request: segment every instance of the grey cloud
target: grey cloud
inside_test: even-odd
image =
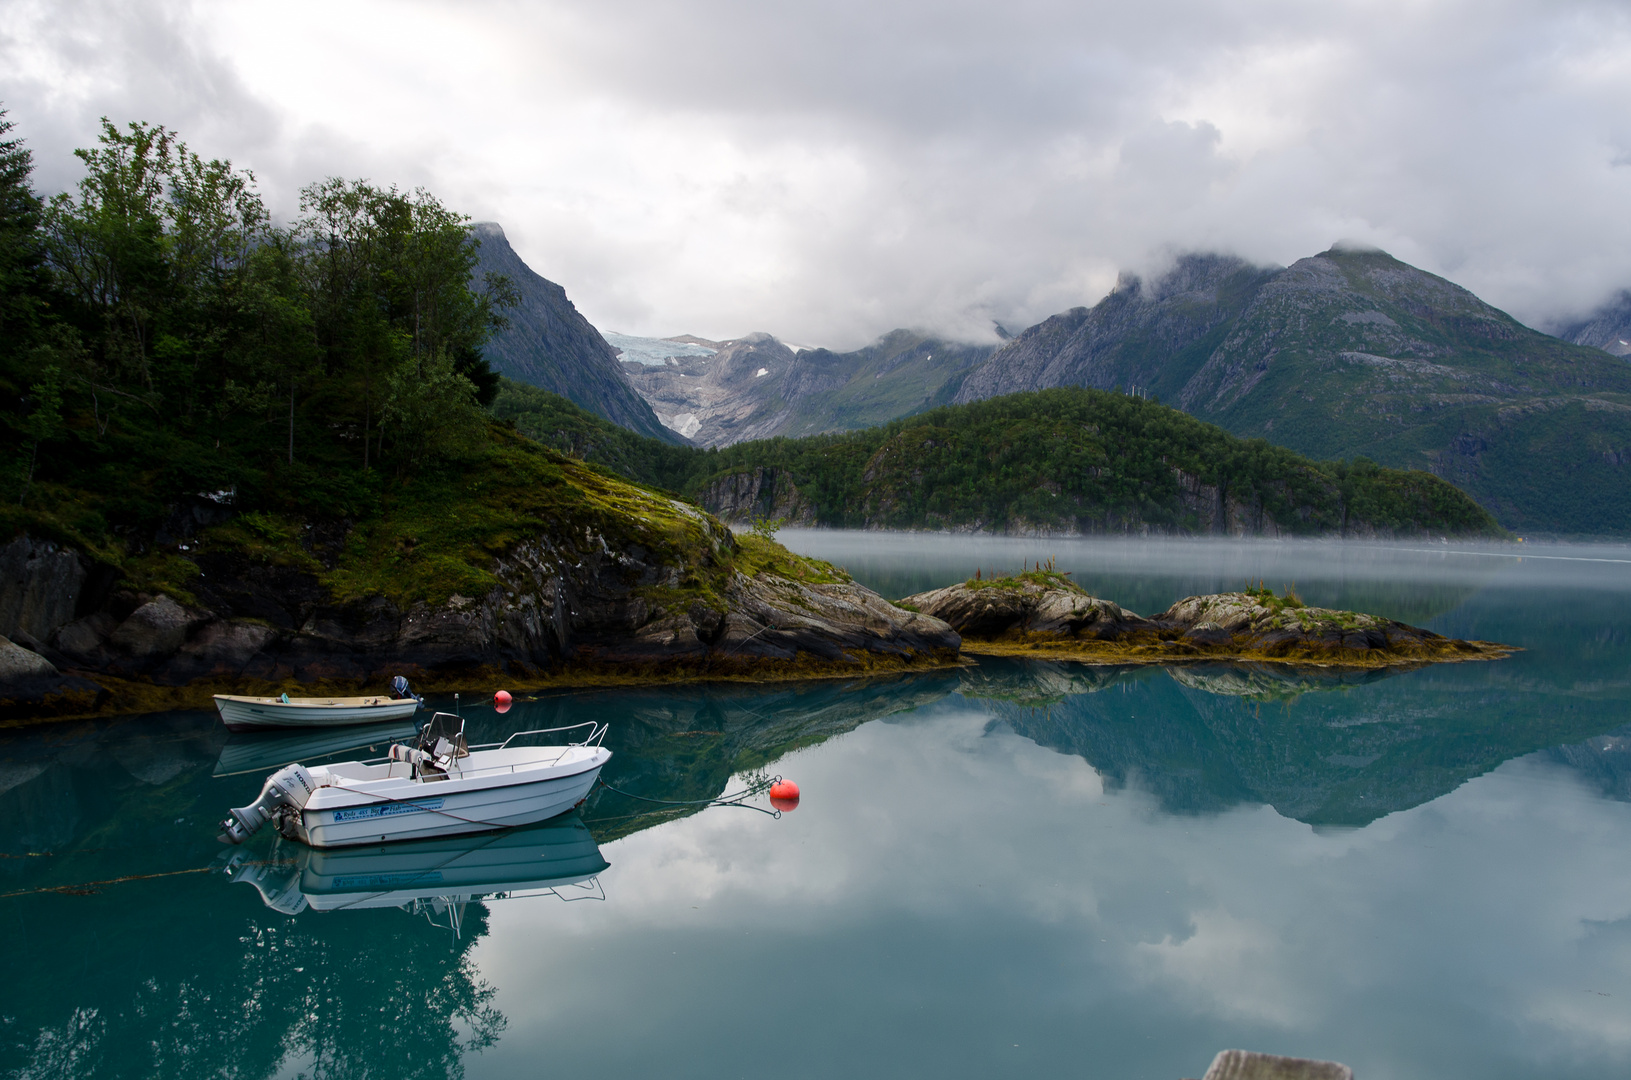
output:
[[[593,321],[617,330],[728,336],[764,328],[795,340],[850,346],[899,324],[978,337],[994,318],[1018,326],[1103,294],[1121,268],[1150,270],[1179,250],[1222,249],[1265,263],[1286,263],[1350,236],[1446,275],[1533,323],[1584,309],[1631,282],[1630,170],[1631,122],[1622,106],[1631,87],[1631,16],[1612,3],[1150,3],[881,0],[779,5],[727,0],[392,5],[389,41],[368,18],[325,21],[322,7],[261,7],[232,31],[201,6],[1,3],[0,67],[17,72],[0,89],[38,153],[45,186],[71,181],[67,149],[88,140],[99,112],[169,123],[203,152],[227,154],[257,169],[274,203],[287,207],[300,183],[335,173],[428,186],[474,215],[499,219],[537,270],[563,283]],[[295,82],[329,79],[330,70],[278,76],[245,61],[295,42],[358,66],[368,89],[333,81],[332,101]],[[479,59],[461,81],[436,82],[438,67]],[[451,24],[467,34],[444,61],[436,51]],[[303,37],[278,28],[312,21]]]

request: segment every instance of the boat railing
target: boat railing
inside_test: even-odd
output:
[[[513,740],[520,737],[589,729],[589,734],[581,740],[570,742],[569,746],[598,746],[604,738],[609,728],[608,724],[592,721],[587,721],[578,724],[540,729],[532,729],[511,733],[503,742],[480,744],[470,747],[471,750],[506,749]]]

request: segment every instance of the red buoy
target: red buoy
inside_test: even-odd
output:
[[[782,779],[771,785],[769,789],[770,801],[773,807],[782,811],[789,811],[796,808],[799,804],[800,793],[797,784],[790,780]]]
[[[500,690],[494,696],[494,702],[496,711],[501,714],[506,712],[510,709],[512,702],[512,696],[508,691]]]

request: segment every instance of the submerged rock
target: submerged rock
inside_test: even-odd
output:
[[[1352,612],[1304,606],[1294,595],[1281,597],[1268,590],[1189,597],[1146,619],[1109,601],[1089,595],[1060,571],[1037,570],[1013,577],[983,581],[974,580],[902,599],[903,606],[944,620],[965,638],[964,648],[976,652],[1052,651],[1137,662],[1161,662],[1186,659],[1231,659],[1367,666],[1499,657],[1513,650],[1493,643],[1461,641],[1381,617]]]

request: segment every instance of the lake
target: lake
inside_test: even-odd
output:
[[[1196,1077],[1227,1046],[1344,1061],[1364,1080],[1604,1077],[1631,1071],[1631,556],[1627,547],[1036,540],[784,531],[789,547],[836,562],[890,598],[1051,557],[1088,589],[1148,615],[1184,596],[1262,581],[1316,604],[1354,608],[1526,650],[1502,661],[1347,675],[1257,667],[1104,667],[1008,659],[913,675],[758,686],[727,684],[543,695],[499,716],[488,706],[466,706],[473,741],[591,718],[610,721],[608,783],[578,813],[539,827],[449,842],[318,855],[263,833],[230,851],[213,839],[226,807],[247,803],[278,762],[379,753],[281,737],[229,737],[206,711],[0,730],[0,909],[8,946],[0,996],[0,1077],[528,1077],[566,1075],[694,1077]],[[802,804],[779,818],[749,807],[670,806],[637,800],[708,800],[775,773],[798,781]]]

